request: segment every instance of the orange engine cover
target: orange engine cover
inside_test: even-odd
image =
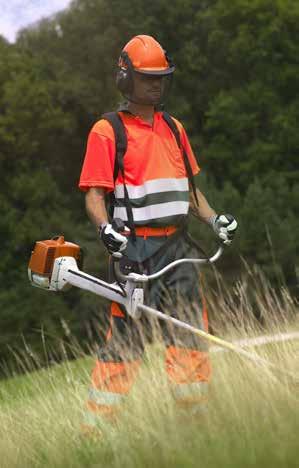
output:
[[[70,256],[75,258],[77,262],[81,260],[81,252],[80,247],[76,244],[70,242],[66,242],[62,236],[49,240],[37,241],[32,252],[31,257],[29,263],[29,269],[34,273],[46,276],[51,276],[55,259],[59,257],[66,256]]]

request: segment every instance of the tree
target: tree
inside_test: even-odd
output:
[[[0,356],[7,356],[7,344],[19,345],[21,330],[35,347],[40,348],[41,342],[34,331],[46,326],[51,336],[61,337],[63,332],[59,321],[61,316],[82,341],[86,339],[85,323],[91,323],[96,310],[107,305],[91,296],[74,291],[64,296],[48,296],[44,306],[45,293],[30,289],[26,276],[26,266],[33,241],[64,232],[68,240],[76,241],[88,249],[86,269],[91,273],[105,275],[105,258],[86,216],[83,197],[76,188],[83,158],[88,131],[102,113],[113,109],[121,99],[114,82],[115,69],[121,48],[134,35],[142,33],[155,36],[173,57],[177,67],[171,95],[168,102],[168,110],[182,121],[188,132],[204,176],[200,176],[198,184],[218,211],[232,212],[239,221],[240,229],[230,255],[223,258],[221,268],[227,277],[237,277],[241,271],[240,254],[250,263],[258,262],[273,280],[283,275],[289,286],[297,282],[295,268],[298,251],[298,147],[298,100],[299,4],[290,0],[174,0],[170,3],[165,0],[73,0],[70,8],[23,31],[13,46],[0,37],[0,160],[1,183],[0,192],[0,238],[3,252],[0,261],[0,303],[3,310],[1,326],[4,331],[0,345]],[[193,234],[211,249],[211,230],[192,224]]]

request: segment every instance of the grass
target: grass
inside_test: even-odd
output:
[[[92,357],[79,355],[77,360],[32,371],[28,363],[28,371],[23,375],[5,379],[0,384],[0,468],[16,468],[59,467],[63,468],[100,467],[130,468],[137,467],[185,467],[221,468],[250,467],[297,467],[299,463],[299,410],[298,387],[289,379],[278,373],[272,374],[230,352],[212,354],[213,374],[209,398],[209,411],[194,418],[188,412],[178,411],[171,397],[164,371],[162,347],[157,343],[148,347],[140,374],[125,406],[117,426],[105,425],[101,439],[95,440],[84,437],[80,429],[93,361]],[[263,322],[269,334],[298,328],[296,320],[297,306],[285,293],[276,298],[270,291],[256,295],[255,301],[263,315]],[[214,328],[220,336],[239,338],[256,335],[262,332],[260,325],[250,313],[245,321],[244,309],[250,310],[250,304],[246,295],[240,297],[239,308],[231,327],[227,327],[227,316],[231,315],[232,297],[227,295],[215,304],[210,298],[210,308],[217,307],[219,320],[214,320]],[[280,368],[299,375],[298,355],[299,351],[298,340],[262,346],[255,350],[258,354],[276,364]],[[277,313],[277,304],[283,312],[279,317]]]
[[[95,441],[82,437],[80,430],[84,402],[93,360],[86,358],[4,381],[0,387],[1,406],[0,413],[0,467],[145,467],[149,466],[166,467],[287,467],[298,466],[299,407],[297,389],[284,379],[270,380],[262,370],[229,353],[216,353],[213,358],[214,378],[211,386],[209,412],[194,420],[188,413],[178,413],[169,393],[167,382],[164,377],[160,346],[156,345],[148,349],[143,367],[117,427],[105,426],[102,439]],[[280,366],[298,372],[298,345],[291,342],[262,347],[259,354],[276,362],[278,357]]]

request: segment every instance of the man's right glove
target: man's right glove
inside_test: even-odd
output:
[[[220,215],[215,215],[211,217],[209,221],[214,231],[217,235],[222,241],[226,245],[230,245],[233,239],[238,226],[237,222],[233,216],[229,214],[224,214]]]
[[[112,224],[102,224],[99,229],[99,234],[101,239],[108,250],[110,254],[122,252],[126,248],[128,240],[125,236],[119,233],[114,229],[113,230]],[[129,231],[127,228],[124,229]]]

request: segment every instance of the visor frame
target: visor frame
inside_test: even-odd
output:
[[[161,76],[166,76],[171,74],[174,73],[175,69],[175,67],[174,65],[166,69],[160,70],[153,70],[137,69],[133,68],[134,72],[137,73],[144,75]]]

